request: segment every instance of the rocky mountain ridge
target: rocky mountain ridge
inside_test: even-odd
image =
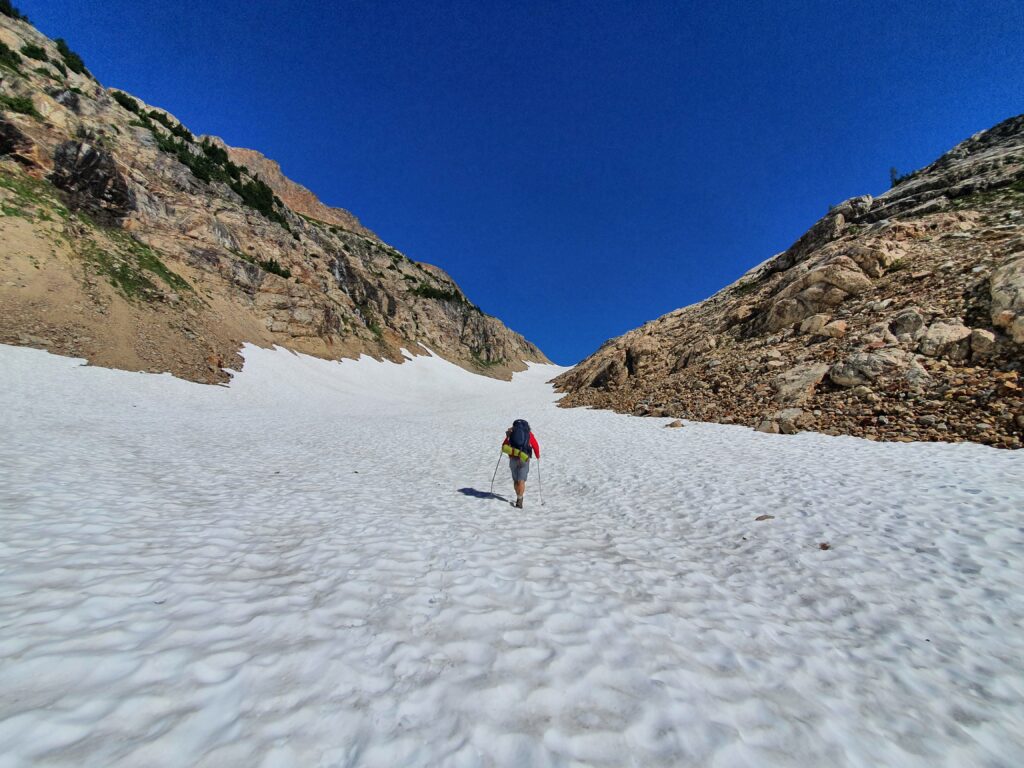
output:
[[[970,440],[1014,449],[1024,442],[1024,405],[1020,377],[1024,354],[1024,115],[1009,119],[962,142],[927,167],[905,177],[883,195],[851,198],[834,207],[794,244],[703,302],[674,311],[606,343],[594,354],[555,380],[565,406],[596,406],[629,413],[741,424],[770,432],[818,431],[886,440]]]
[[[285,176],[279,164],[256,150],[229,146],[217,137],[201,137],[224,147],[231,161],[256,173],[290,209],[297,213],[331,225],[338,226],[353,232],[375,239],[379,239],[373,232],[363,226],[357,217],[347,210],[325,205],[313,192]]]
[[[214,137],[196,135],[168,112],[98,83],[63,41],[52,41],[22,19],[0,14],[0,320],[0,342],[38,346],[107,366],[170,373],[200,382],[221,382],[242,363],[237,353],[242,344],[277,345],[330,359],[365,354],[401,362],[403,348],[416,355],[431,351],[476,372],[505,378],[529,361],[548,362],[540,350],[471,303],[445,271],[413,260],[380,240],[347,211],[323,205],[310,191],[286,178],[277,164],[256,152],[229,147]]]

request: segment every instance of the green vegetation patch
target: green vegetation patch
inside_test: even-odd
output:
[[[0,95],[0,111],[9,111],[29,115],[36,118],[41,117],[35,108],[30,97],[24,96],[16,96]]]
[[[230,182],[231,178],[220,165],[214,162],[202,151],[196,151],[194,146],[187,142],[155,131],[153,135],[156,139],[158,147],[163,151],[174,156],[184,165],[199,179],[207,183],[213,181]]]
[[[120,292],[127,298],[132,299],[153,296],[159,291],[156,285],[143,270],[127,260],[117,251],[105,250],[92,240],[83,239],[78,242],[78,253],[97,273],[101,274]]]
[[[160,150],[174,156],[200,180],[207,183],[218,182],[228,185],[242,200],[244,204],[291,232],[288,221],[281,211],[285,206],[269,186],[256,175],[249,174],[248,169],[231,161],[226,149],[207,140],[196,142],[193,133],[181,123],[173,121],[165,114],[156,110],[145,111],[137,100],[128,95],[115,90],[111,95],[117,103],[139,117],[130,125],[147,128],[151,132]],[[157,127],[156,123],[166,129],[167,133]]]
[[[0,175],[0,187],[14,193],[4,205],[4,215],[17,215],[30,219],[51,220],[51,213],[66,219],[70,214],[69,210],[61,203],[56,189],[47,180],[38,180],[29,176],[2,171]]]
[[[105,235],[110,247],[104,248],[92,237],[76,238],[73,245],[83,260],[104,277],[127,298],[159,299],[164,292],[159,289],[157,280],[176,292],[195,292],[190,284],[166,266],[153,248],[138,241],[121,229],[108,229],[99,226],[85,214],[73,214],[61,203],[58,192],[49,181],[35,179],[26,175],[0,170],[0,188],[12,193],[0,206],[5,215],[16,215],[33,221],[53,221],[55,216],[64,219],[74,218],[86,225],[98,235]]]
[[[275,205],[283,205],[268,185],[257,176],[245,182],[235,181],[228,184],[242,199],[245,204],[264,215],[269,220],[277,222],[286,229],[291,231],[286,219],[275,207]]]
[[[113,91],[111,94],[112,98],[120,105],[129,111],[137,115],[141,113],[141,107],[138,101],[123,92],[117,91]],[[145,125],[139,121],[140,127]]]
[[[410,259],[399,251],[391,246],[381,243],[378,247],[385,251],[390,257],[393,263],[397,264],[410,261]]]
[[[282,277],[286,279],[290,278],[292,274],[288,268],[282,266],[276,258],[272,258],[267,260],[259,260],[236,250],[230,252],[242,260],[259,267],[265,271]]]
[[[452,289],[446,289],[431,285],[424,285],[420,284],[410,290],[410,292],[415,295],[425,298],[456,303],[467,303],[466,299],[459,291]]]
[[[8,0],[0,0],[0,13],[16,20],[28,22],[29,18],[25,15]]]
[[[171,134],[189,143],[194,143],[194,136],[186,127],[179,122],[175,122],[164,113],[156,110],[150,110],[147,115],[151,119],[157,121],[170,131]]]
[[[274,258],[267,260],[261,260],[254,262],[266,271],[280,276],[286,279],[291,278],[291,273],[289,269],[281,266],[281,264],[275,259]]]
[[[327,228],[329,231],[334,232],[336,228],[321,220],[300,212],[295,213],[312,225],[319,228]]]
[[[242,167],[232,163],[225,148],[208,141],[204,140],[200,145],[203,152],[210,161],[216,165],[224,168],[228,175],[235,179],[239,178]]]
[[[282,226],[286,231],[291,231],[288,221],[281,211],[285,206],[269,186],[256,175],[250,175],[248,169],[232,162],[224,148],[205,140],[197,143],[191,131],[181,124],[173,121],[164,114],[155,110],[144,111],[139,103],[125,94],[116,91],[111,95],[122,106],[140,117],[131,124],[149,129],[155,140],[159,149],[174,156],[200,180],[207,183],[218,182],[227,184],[242,200],[244,204]],[[154,121],[167,130],[170,135],[157,128]]]
[[[475,351],[471,356],[475,365],[483,369],[487,369],[504,365],[509,361],[503,358],[495,360],[486,360],[477,353]]]
[[[410,288],[408,292],[420,297],[452,303],[463,307],[478,314],[483,314],[482,310],[467,299],[464,294],[454,288],[450,289],[443,288],[433,285],[419,284]]]
[[[20,72],[21,59],[20,55],[5,44],[0,41],[0,66],[16,73]]]
[[[20,52],[23,55],[29,58],[45,62],[49,61],[49,58],[44,48],[35,44],[27,43],[21,47]]]
[[[162,262],[153,248],[138,241],[122,230],[118,229],[107,230],[108,236],[118,245],[121,253],[135,263],[139,270],[158,276],[168,287],[178,291],[193,291],[191,285],[180,276],[171,270]]]
[[[894,167],[890,167],[890,186],[894,187],[914,175],[914,171],[902,174]]]
[[[25,210],[12,206],[5,202],[2,203],[0,203],[0,212],[5,217],[25,217]]]
[[[66,42],[63,38],[56,38],[54,42],[67,68],[78,74],[83,74],[91,77],[91,75],[86,69],[83,61],[79,55],[70,49]]]
[[[194,292],[191,286],[182,278],[167,267],[152,248],[137,241],[121,230],[104,230],[110,242],[110,248],[104,248],[92,238],[81,238],[76,241],[76,249],[83,260],[97,273],[103,275],[126,299],[159,300],[164,295],[157,282],[158,280],[174,291],[185,292]],[[79,216],[82,220],[88,222],[87,218]]]

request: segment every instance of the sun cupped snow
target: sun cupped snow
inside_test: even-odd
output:
[[[247,346],[245,368],[226,388],[97,368],[29,348],[0,349],[0,766],[712,766],[1019,765],[1024,759],[1024,600],[1020,588],[1024,562],[1024,454],[969,444],[888,444],[816,434],[769,435],[734,426],[690,423],[664,430],[665,420],[558,407],[549,380],[562,369],[535,364],[508,383],[473,375],[435,357],[419,357],[402,365],[368,360],[332,362]],[[499,444],[515,418],[526,418],[545,450],[530,474],[523,510],[509,508],[511,481]]]

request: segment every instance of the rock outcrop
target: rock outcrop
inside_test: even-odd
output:
[[[363,226],[355,215],[344,209],[328,206],[321,202],[313,192],[285,176],[279,164],[255,150],[231,147],[225,144],[217,137],[209,137],[211,141],[221,143],[225,148],[231,160],[237,164],[248,168],[261,177],[291,210],[330,225],[337,226],[376,239],[376,234]]]
[[[475,306],[444,270],[411,260],[369,231],[348,211],[323,205],[312,192],[284,177],[277,164],[255,151],[230,148],[214,137],[197,136],[169,113],[99,84],[77,61],[68,61],[54,43],[24,21],[0,14],[0,40],[6,51],[0,65],[0,214],[0,342],[38,346],[112,367],[168,372],[197,381],[222,381],[242,363],[236,352],[244,342],[275,345],[332,359],[363,354],[401,361],[403,348],[416,355],[431,351],[480,374],[506,377],[529,361],[548,362],[539,349]],[[33,50],[31,61],[15,52]]]
[[[1020,381],[1024,344],[1024,115],[1010,119],[965,141],[877,198],[862,195],[835,206],[791,246],[704,302],[670,313],[608,343],[556,381],[565,406],[597,406],[630,413],[742,424],[771,432],[811,430],[889,440],[969,440],[1006,447],[1021,447],[1024,436],[1024,402]]]
[[[48,178],[54,186],[63,191],[70,208],[76,211],[85,211],[104,224],[111,225],[121,223],[136,207],[135,196],[118,169],[111,153],[104,150],[79,141],[67,141],[58,145],[54,152],[54,169]]]

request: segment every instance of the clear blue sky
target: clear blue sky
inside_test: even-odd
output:
[[[573,364],[607,340],[673,309],[701,300],[796,239],[833,204],[853,195],[885,191],[891,166],[907,172],[925,164],[960,140],[1024,109],[1024,4],[1019,0],[978,1],[736,2],[253,2],[57,1],[15,2],[49,37],[64,36],[99,79],[171,111],[196,133],[218,134],[232,144],[261,150],[326,202],[350,209],[383,238],[412,257],[447,269],[474,302],[535,342],[558,363]]]

